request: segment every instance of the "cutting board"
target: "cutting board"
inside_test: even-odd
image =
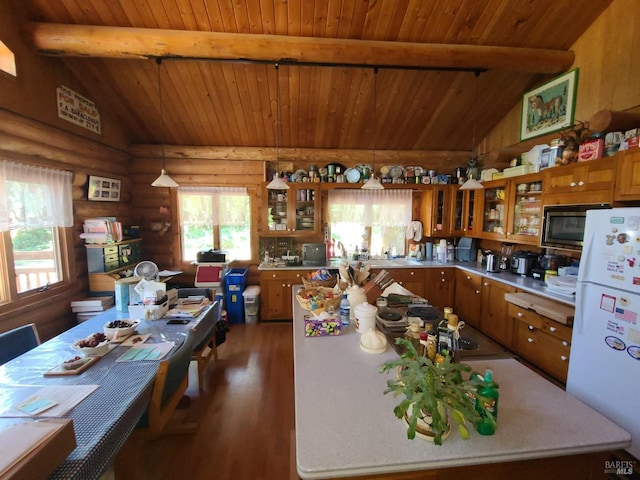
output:
[[[534,295],[526,293],[505,293],[505,300],[510,303],[514,304],[526,309],[534,311],[540,315],[551,319],[565,325],[572,325],[574,317],[575,308]]]
[[[70,370],[65,369],[60,365],[44,373],[44,377],[59,376],[66,376],[77,375],[81,373],[87,369],[101,358],[100,356],[91,356],[78,368]]]

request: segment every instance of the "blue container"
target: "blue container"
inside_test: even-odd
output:
[[[242,294],[245,288],[246,283],[247,269],[241,268],[233,268],[228,270],[225,276],[226,296],[226,303],[225,307],[228,314],[228,320],[230,324],[239,324],[244,323],[244,300]]]

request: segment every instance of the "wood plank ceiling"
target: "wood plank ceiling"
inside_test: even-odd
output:
[[[276,107],[280,107],[280,146],[298,148],[420,150],[433,151],[470,151],[475,123],[475,138],[480,139],[518,102],[523,92],[552,75],[514,69],[490,69],[476,78],[473,72],[381,68],[376,77],[372,68],[282,64],[277,71],[272,63],[242,63],[186,59],[163,59],[160,69],[163,105],[164,131],[161,136],[158,85],[158,68],[153,58],[133,59],[65,56],[60,58],[84,84],[91,98],[102,99],[98,104],[121,122],[132,144],[158,144],[163,139],[169,145],[274,147],[276,140]],[[362,40],[397,42],[494,46],[567,50],[609,4],[609,0],[148,0],[12,0],[28,22],[260,35],[277,35],[348,40],[354,50]],[[280,87],[280,100],[276,101],[276,80]],[[374,76],[377,92],[374,105]]]

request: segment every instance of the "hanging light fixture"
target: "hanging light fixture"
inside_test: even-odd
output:
[[[479,175],[479,171],[478,158],[475,152],[476,147],[475,142],[476,115],[477,87],[477,79],[480,74],[477,70],[475,73],[474,86],[474,98],[472,102],[472,109],[473,107],[472,118],[472,155],[468,163],[467,170],[467,179],[460,188],[460,190],[471,190],[484,189],[484,186],[480,183],[476,177]]]
[[[266,188],[272,190],[286,190],[290,188],[286,182],[279,176],[279,147],[280,125],[280,104],[279,71],[279,64],[275,63],[276,79],[276,124],[275,132],[276,154],[276,172],[273,178]]]
[[[371,175],[369,178],[361,188],[367,190],[380,190],[385,189],[375,174],[375,157],[376,149],[377,127],[377,79],[378,69],[376,66],[374,69],[374,116],[373,114],[374,122],[374,130],[373,128],[374,137],[372,159],[372,170]]]
[[[160,109],[160,135],[161,147],[162,167],[160,176],[151,184],[154,187],[163,187],[172,188],[179,187],[179,184],[172,179],[167,173],[165,167],[164,133],[163,116],[162,98],[161,79],[160,75],[161,59],[157,57],[156,61],[157,65],[158,81],[159,111]]]

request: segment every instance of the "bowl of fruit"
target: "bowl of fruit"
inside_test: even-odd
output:
[[[119,320],[115,320],[108,322],[104,324],[104,333],[109,340],[119,339],[123,339],[134,333],[139,322],[138,320],[124,319]]]
[[[110,342],[104,333],[99,332],[91,335],[83,339],[74,341],[73,348],[86,356],[100,356],[106,354],[108,351]]]

